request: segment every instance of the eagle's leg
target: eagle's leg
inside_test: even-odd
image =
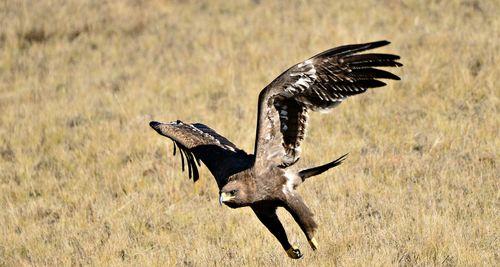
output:
[[[297,192],[292,192],[287,195],[286,201],[284,206],[287,210],[291,214],[302,230],[306,236],[311,247],[314,251],[318,248],[318,244],[315,238],[315,234],[317,227],[317,225],[313,218],[314,214],[310,210]]]
[[[278,240],[286,252],[289,257],[293,259],[300,259],[303,255],[299,249],[292,246],[289,242],[285,231],[276,213],[277,206],[273,205],[272,206],[264,205],[266,206],[259,205],[257,206],[252,206],[252,210],[254,211],[258,218],[264,225]]]

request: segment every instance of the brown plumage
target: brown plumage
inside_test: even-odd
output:
[[[199,176],[197,165],[203,162],[214,176],[220,190],[220,202],[232,208],[250,207],[259,219],[278,240],[289,256],[293,258],[303,257],[300,250],[291,246],[284,229],[276,214],[277,207],[284,207],[293,217],[305,234],[313,250],[317,249],[315,234],[317,226],[312,213],[295,189],[299,185],[308,178],[319,174],[342,163],[346,155],[324,165],[304,170],[296,170],[293,165],[300,159],[300,146],[305,136],[309,111],[328,110],[338,105],[349,96],[362,93],[369,89],[386,85],[381,79],[399,80],[398,76],[374,67],[400,67],[399,56],[388,54],[358,54],[363,51],[380,47],[389,44],[386,40],[370,43],[341,46],[323,52],[290,68],[279,76],[261,91],[258,100],[258,119],[254,154],[248,154],[207,126],[199,123],[190,124],[179,121],[168,123],[151,122],[150,126],[160,134],[174,140],[174,155],[178,146],[184,171],[186,160],[189,176],[196,181]]]

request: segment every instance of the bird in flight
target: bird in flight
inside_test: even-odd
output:
[[[388,40],[368,43],[347,45],[329,49],[291,67],[274,80],[260,92],[258,100],[258,114],[254,154],[248,154],[206,125],[199,123],[185,123],[179,120],[167,123],[151,121],[150,126],[160,134],[171,139],[174,145],[174,156],[178,147],[181,158],[183,172],[187,164],[189,177],[196,181],[199,177],[198,166],[203,162],[215,178],[220,192],[219,201],[231,208],[250,207],[261,222],[277,239],[290,258],[297,259],[303,255],[299,249],[291,245],[276,212],[278,207],[283,207],[290,213],[305,235],[312,249],[316,250],[318,246],[315,236],[318,227],[311,211],[295,189],[307,179],[342,163],[346,155],[321,166],[299,170],[294,165],[300,158],[301,144],[305,137],[309,111],[330,110],[351,96],[365,92],[371,88],[381,87],[386,85],[381,79],[400,80],[398,76],[376,67],[402,67],[401,63],[396,61],[401,58],[397,55],[376,53],[360,53],[364,51],[388,45]]]

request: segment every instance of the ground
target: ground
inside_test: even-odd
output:
[[[1,1],[0,7],[0,266],[39,265],[228,265],[372,266],[377,265],[491,265],[500,265],[499,186],[499,82],[499,1],[311,1],[56,1]],[[313,113],[300,164],[306,167],[323,164],[347,152],[351,153],[343,165],[304,183],[299,189],[319,222],[317,252],[311,251],[303,234],[288,213],[279,211],[291,239],[306,254],[302,260],[292,261],[249,209],[232,210],[218,205],[216,183],[204,167],[199,181],[194,185],[180,169],[180,159],[172,156],[172,144],[148,127],[149,120],[201,122],[210,126],[249,152],[253,150],[258,92],[285,69],[325,49],[344,44],[388,39],[393,44],[377,51],[400,54],[405,67],[394,70],[403,80],[350,99],[328,114]]]

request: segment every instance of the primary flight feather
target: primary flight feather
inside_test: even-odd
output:
[[[300,146],[305,136],[308,118],[308,112],[320,110],[328,111],[338,105],[348,97],[365,92],[369,89],[387,85],[379,79],[399,80],[398,76],[376,67],[401,67],[397,55],[360,52],[388,45],[388,40],[361,44],[346,45],[327,50],[291,67],[274,80],[260,92],[258,100],[258,118],[254,154],[248,154],[206,125],[199,123],[188,124],[178,120],[170,123],[150,122],[150,126],[160,134],[171,139],[174,144],[174,155],[178,147],[181,158],[183,172],[187,164],[189,177],[196,181],[199,177],[198,167],[202,161],[214,176],[220,191],[219,201],[232,208],[250,207],[262,223],[278,240],[289,257],[296,259],[303,257],[301,251],[290,244],[285,231],[276,213],[277,207],[284,207],[293,217],[304,233],[312,249],[316,250],[318,245],[315,236],[317,225],[313,218],[313,214],[295,189],[308,178],[319,174],[342,163],[346,155],[324,165],[299,171],[293,166],[300,158]]]

